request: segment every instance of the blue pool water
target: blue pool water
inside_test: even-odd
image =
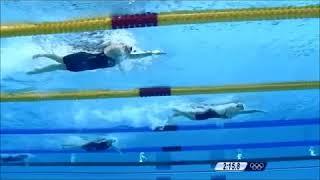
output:
[[[251,93],[134,98],[1,103],[1,145],[0,149],[3,156],[10,154],[25,154],[29,156],[26,163],[11,164],[1,163],[1,179],[101,179],[156,180],[197,179],[211,180],[296,179],[319,179],[320,124],[319,103],[320,95],[318,90],[300,90]],[[319,54],[319,19],[293,19],[289,20],[255,21],[251,22],[232,22],[180,25],[64,34],[1,38],[1,92],[39,92],[71,90],[107,89],[117,90],[156,86],[213,86],[220,85],[298,81],[320,81]],[[1,1],[1,24],[53,21],[119,14],[128,14],[148,12],[169,12],[173,11],[262,7],[277,7],[315,5],[319,1],[109,1],[34,1]],[[123,62],[123,73],[117,67],[77,73],[62,71],[33,75],[26,75],[32,69],[52,64],[47,58],[33,60],[32,55],[40,53],[55,53],[62,56],[82,50],[93,50],[101,40],[106,41],[111,39],[125,42],[137,49],[149,50],[160,49],[167,54]],[[214,119],[206,121],[191,121],[185,118],[176,118],[168,129],[160,132],[156,127],[163,126],[174,108],[182,108],[190,104],[205,103],[222,103],[231,102],[243,102],[248,109],[259,109],[267,112],[236,116],[231,119]],[[122,152],[111,151],[95,153],[88,153],[78,149],[70,150],[62,150],[62,144],[82,143],[86,140],[102,136],[116,139],[116,145]],[[266,169],[261,172],[214,172],[215,161],[237,161],[256,160],[268,162]]]

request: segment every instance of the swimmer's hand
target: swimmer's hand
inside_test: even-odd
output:
[[[154,55],[163,55],[167,53],[162,52],[159,50],[154,50],[150,52]]]
[[[117,152],[121,154],[122,156],[123,153],[120,148],[113,146],[111,146],[111,150],[112,149]]]

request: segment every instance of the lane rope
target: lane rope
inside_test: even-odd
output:
[[[201,151],[222,150],[226,150],[249,149],[255,149],[278,148],[289,147],[320,146],[320,140],[306,140],[304,141],[296,141],[274,142],[267,142],[236,144],[218,144],[210,145],[188,146],[173,146],[151,147],[139,147],[123,148],[119,150],[124,153],[129,153],[152,152],[173,152],[196,151]],[[0,149],[0,154],[21,154],[25,153],[36,154],[40,154],[63,153],[120,153],[117,151],[110,150],[102,151],[87,151],[79,149],[78,150],[74,149],[70,150],[64,149],[11,149],[13,150],[7,149]]]
[[[30,23],[12,24],[1,24],[0,31],[1,38],[6,37],[22,36],[44,34],[64,33],[71,32],[78,32],[113,29],[133,28],[155,26],[163,26],[181,24],[209,23],[216,22],[248,21],[267,20],[291,19],[306,18],[320,18],[320,5],[310,5],[312,6],[288,7],[260,8],[232,9],[197,11],[182,11],[166,13],[149,13],[126,15],[116,15],[104,17],[99,17],[65,21],[57,22]]]
[[[262,121],[256,120],[257,121],[235,122],[227,122],[223,124],[223,126],[215,124],[191,125],[167,125],[163,127],[159,127],[152,129],[149,127],[124,127],[102,128],[52,128],[46,129],[42,128],[32,129],[0,129],[0,135],[13,135],[50,134],[84,134],[107,133],[141,133],[152,132],[185,131],[196,131],[203,130],[226,129],[253,128],[279,127],[295,126],[316,125],[320,124],[320,118],[315,118],[313,119],[302,119],[280,120],[266,120]]]
[[[113,98],[143,97],[158,96],[184,95],[205,94],[233,93],[256,92],[276,91],[295,90],[320,89],[320,81],[304,81],[300,82],[290,82],[268,83],[251,84],[229,85],[220,86],[182,87],[152,87],[136,89],[126,90],[88,90],[70,91],[44,92],[37,92],[15,93],[0,93],[0,102],[14,102],[37,101],[62,100],[73,100],[90,99]]]

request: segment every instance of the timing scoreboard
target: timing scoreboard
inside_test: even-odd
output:
[[[266,167],[267,163],[265,162],[250,162],[238,161],[240,162],[234,161],[236,162],[217,162],[214,166],[214,170],[217,171],[263,171]]]

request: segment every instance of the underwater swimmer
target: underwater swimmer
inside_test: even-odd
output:
[[[113,145],[116,141],[117,140],[113,139],[100,138],[93,141],[90,141],[86,143],[78,145],[79,144],[73,144],[69,145],[69,144],[63,146],[64,149],[71,148],[80,148],[86,151],[90,152],[101,151],[105,151],[111,149],[112,149],[120,153],[122,152],[119,149]]]
[[[18,162],[24,162],[31,156],[27,154],[17,154],[15,155],[1,155],[0,160],[1,160],[0,162],[3,163]]]
[[[182,116],[187,118],[191,120],[206,120],[212,118],[229,119],[241,114],[261,113],[265,113],[264,111],[258,110],[245,110],[245,107],[243,103],[226,103],[224,104],[216,104],[218,105],[211,104],[207,105],[205,104],[194,107],[187,111],[175,109],[173,109],[174,113],[172,117],[177,117]]]
[[[34,69],[26,74],[37,74],[59,70],[66,70],[74,72],[79,72],[83,71],[90,70],[100,69],[113,67],[117,65],[122,72],[123,68],[121,66],[121,62],[125,59],[135,59],[142,58],[154,55],[166,54],[158,50],[148,51],[143,51],[138,53],[132,50],[132,47],[128,45],[123,43],[113,42],[109,42],[103,46],[103,52],[94,54],[85,52],[80,52],[61,57],[54,54],[37,54],[32,57],[35,59],[42,57],[48,58],[58,63],[44,67],[39,69]]]

